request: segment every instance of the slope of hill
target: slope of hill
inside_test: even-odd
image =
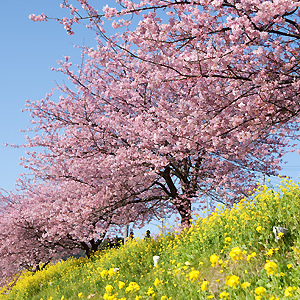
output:
[[[140,300],[144,299],[175,300],[218,299],[276,300],[289,299],[300,299],[300,236],[299,232],[300,216],[300,188],[292,181],[285,180],[275,189],[260,185],[254,193],[230,209],[219,208],[208,217],[195,219],[191,228],[179,233],[172,233],[158,239],[130,241],[120,248],[96,254],[90,259],[82,258],[69,260],[48,266],[45,270],[34,273],[24,273],[10,291],[3,289],[0,299],[60,300],[71,299]],[[153,256],[159,256],[158,264],[154,267]]]

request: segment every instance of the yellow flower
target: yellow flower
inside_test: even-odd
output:
[[[265,288],[260,286],[260,287],[255,288],[255,293],[260,296],[264,294],[266,291],[266,289]]]
[[[203,282],[200,287],[202,291],[206,291],[208,289],[207,285],[208,287],[209,281],[203,281]]]
[[[284,292],[284,295],[287,297],[291,297],[294,295],[291,293],[292,291],[298,289],[296,287],[292,287],[290,286],[286,288]]]
[[[290,287],[290,286],[286,288],[284,292],[284,295],[287,297],[292,296],[291,290],[292,291],[293,290],[292,287]]]
[[[79,293],[78,294],[78,298],[83,298],[83,293],[81,292]]]
[[[216,255],[214,254],[210,256],[210,261],[213,268],[215,265],[218,265],[218,261],[219,257]]]
[[[140,289],[139,285],[135,282],[130,282],[128,286],[125,290],[126,293],[131,292],[129,293],[136,291],[140,290]]]
[[[154,282],[154,286],[157,286],[163,282],[163,281],[158,279],[157,277]]]
[[[207,299],[213,299],[215,297],[213,295],[209,295],[208,297],[207,295]]]
[[[259,225],[256,229],[257,232],[260,233],[262,229],[261,225],[260,227]]]
[[[245,289],[251,285],[249,282],[245,282],[241,284],[241,286],[244,290]]]
[[[236,289],[236,287],[239,283],[239,277],[235,275],[230,275],[226,277],[226,283],[227,285]]]
[[[107,273],[108,273],[109,276],[113,276],[116,272],[116,269],[112,268],[110,268]]]
[[[267,253],[267,255],[271,257],[274,253],[274,249],[269,249]]]
[[[180,270],[176,269],[172,272],[176,273],[174,274],[177,275],[180,273]]]
[[[267,262],[264,267],[264,268],[267,272],[268,275],[274,275],[276,271],[278,266],[277,265],[275,262],[267,260]]]
[[[293,267],[293,264],[288,264],[287,267],[289,269]]]
[[[108,300],[108,297],[110,297],[106,292],[103,296],[103,299]]]
[[[104,278],[108,275],[108,271],[106,270],[104,270],[100,272],[100,276],[103,278]]]
[[[155,295],[154,291],[152,287],[149,287],[148,291],[147,292],[148,295],[152,297],[156,296]]]
[[[229,293],[225,292],[221,292],[223,293],[220,293],[219,297],[222,299],[227,299],[229,297]]]
[[[230,237],[226,237],[225,239],[225,243],[230,243],[231,242],[231,238]]]
[[[143,297],[141,296],[137,296],[136,295],[135,300],[139,300]],[[123,299],[126,300],[126,298]]]
[[[119,289],[122,289],[125,285],[125,283],[121,281],[119,281],[118,286]]]
[[[284,235],[283,231],[282,233],[281,231],[278,235],[278,237],[279,239],[283,237]]]
[[[106,292],[111,293],[113,289],[113,286],[108,284],[108,285],[105,286],[105,288]]]
[[[198,279],[200,275],[200,272],[196,270],[192,270],[187,276],[193,283],[196,279]]]
[[[161,300],[170,300],[173,298],[171,297],[168,298],[167,296],[163,295],[161,298]]]
[[[242,260],[244,256],[244,254],[243,253],[239,247],[237,247],[233,248],[230,252],[229,255],[234,262],[236,262],[238,260]]]
[[[108,300],[117,300],[116,295],[117,294],[111,295],[110,295],[106,293],[103,295],[103,299]]]

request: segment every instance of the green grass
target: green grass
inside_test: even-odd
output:
[[[143,299],[176,300],[217,299],[253,299],[257,300],[270,299],[300,299],[300,236],[299,232],[300,216],[300,188],[295,183],[286,180],[275,190],[266,186],[259,187],[253,194],[230,210],[220,208],[208,217],[195,219],[191,228],[180,233],[170,233],[166,236],[149,241],[140,240],[129,242],[123,247],[96,254],[90,259],[82,258],[69,260],[48,266],[45,270],[35,273],[28,272],[23,274],[9,293],[3,289],[0,299],[28,299],[32,300],[67,299],[103,299],[112,300],[121,299],[134,300]],[[275,242],[272,226],[281,226],[289,229],[289,233]],[[158,267],[154,267],[152,256],[160,255]]]

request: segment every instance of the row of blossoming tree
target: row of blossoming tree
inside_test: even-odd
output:
[[[228,206],[242,197],[255,185],[257,174],[276,175],[279,169],[279,163],[289,144],[288,137],[297,138],[300,106],[299,97],[300,75],[299,71],[300,15],[298,0],[146,0],[141,1],[117,0],[114,6],[96,7],[100,3],[86,0],[63,1],[61,7],[69,16],[56,20],[63,24],[68,34],[74,34],[79,23],[85,25],[95,37],[95,45],[82,47],[83,60],[81,66],[73,65],[68,57],[61,61],[58,70],[70,78],[70,84],[58,86],[61,96],[57,100],[52,92],[40,101],[28,101],[27,107],[32,117],[32,131],[27,138],[28,156],[23,163],[33,176],[19,179],[19,192],[3,195],[0,237],[1,241],[0,258],[3,272],[11,273],[23,266],[29,267],[50,261],[54,256],[81,248],[89,255],[96,250],[107,232],[130,222],[141,225],[166,211],[178,213],[184,226],[189,224],[193,202],[201,203],[206,196]],[[34,21],[46,21],[52,19],[43,14],[29,16]]]

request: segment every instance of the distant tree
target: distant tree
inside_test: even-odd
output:
[[[72,181],[53,184],[45,181],[38,184],[30,184],[23,182],[22,189],[15,193],[1,194],[0,229],[0,271],[2,279],[9,278],[20,271],[25,270],[37,271],[46,266],[51,262],[76,254],[80,251],[84,251],[85,255],[89,257],[95,252],[105,248],[105,243],[109,239],[111,247],[118,247],[121,240],[112,236],[123,224],[122,210],[130,208],[130,204],[126,207],[115,207],[112,214],[113,208],[101,207],[102,202],[96,198],[101,194],[93,195],[79,183]],[[129,221],[135,222],[137,217],[133,212]]]
[[[299,46],[300,28],[296,19],[299,14],[299,2],[294,0],[264,1],[236,0],[166,1],[136,1],[120,0],[116,1],[119,8],[104,7],[101,12],[90,5],[88,0],[72,1],[63,1],[61,7],[70,9],[71,18],[58,19],[65,27],[69,34],[73,34],[73,23],[85,22],[96,34],[96,48],[83,47],[84,62],[76,72],[67,56],[58,70],[66,74],[71,81],[70,87],[61,86],[62,95],[57,102],[50,100],[51,94],[43,100],[27,103],[38,133],[32,138],[28,138],[28,147],[42,146],[46,151],[39,153],[32,152],[29,160],[23,162],[40,178],[79,182],[91,190],[100,189],[104,196],[100,200],[112,207],[132,205],[132,209],[123,215],[125,224],[132,212],[143,219],[147,207],[167,208],[180,214],[183,225],[187,225],[191,216],[191,203],[203,201],[203,195],[225,204],[230,204],[244,196],[255,184],[257,173],[276,174],[279,169],[279,163],[288,143],[288,135],[295,138],[299,125]],[[31,20],[40,21],[51,19],[44,15],[30,15]],[[107,34],[109,22],[118,32],[114,35]],[[81,9],[75,8],[77,2],[81,4]]]

